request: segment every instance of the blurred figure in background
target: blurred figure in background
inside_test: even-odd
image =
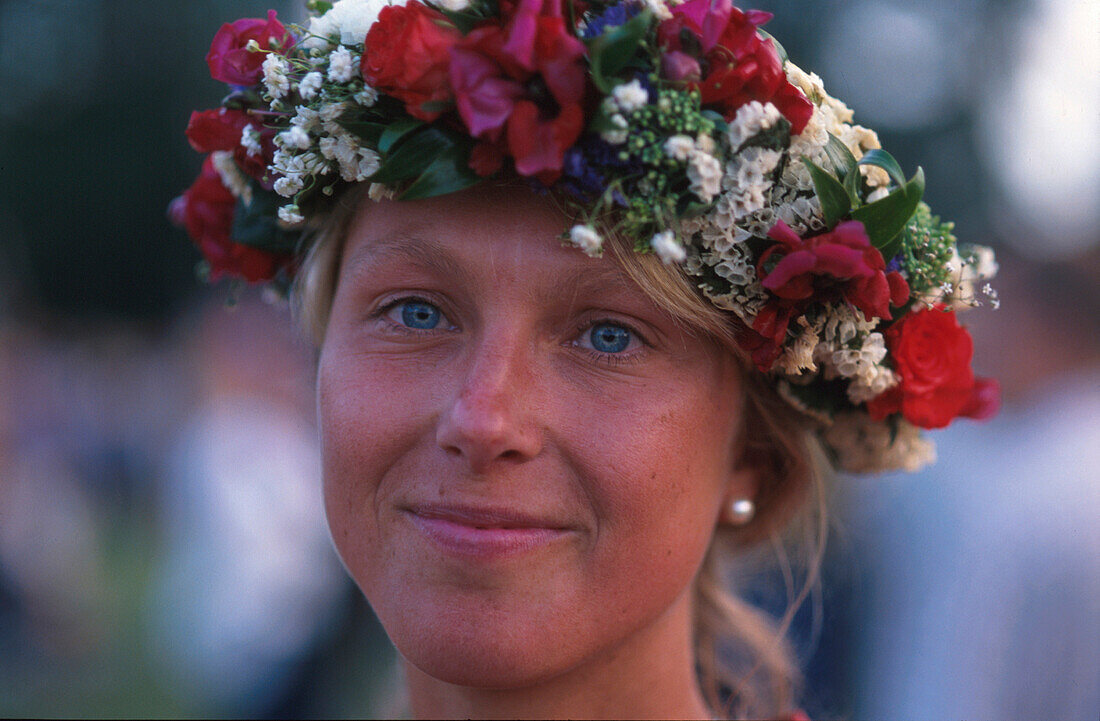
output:
[[[263,714],[280,701],[285,686],[323,635],[331,633],[345,607],[347,582],[332,551],[321,508],[319,457],[308,383],[309,363],[305,347],[295,343],[285,314],[253,298],[227,310],[216,302],[201,306],[178,347],[196,350],[187,365],[196,374],[194,400],[169,442],[161,503],[165,529],[164,564],[150,609],[164,656],[164,669],[177,678],[189,694],[201,694],[230,716]]]
[[[915,477],[848,479],[844,486],[845,521],[840,557],[857,557],[854,588],[844,607],[853,636],[846,649],[857,683],[854,710],[855,718],[1095,719],[1100,706],[1100,492],[1100,337],[1096,324],[1100,301],[1100,256],[1096,251],[1074,265],[1004,267],[998,285],[1013,307],[993,316],[976,336],[995,333],[1018,339],[1002,354],[997,372],[1010,392],[1003,415],[986,426],[955,427],[940,436],[938,465]]]

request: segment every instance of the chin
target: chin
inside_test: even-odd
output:
[[[546,615],[529,607],[519,614],[488,610],[484,603],[477,609],[463,609],[461,603],[452,603],[445,609],[403,609],[396,618],[386,618],[384,612],[379,616],[392,641],[405,660],[427,675],[450,684],[487,689],[521,688],[543,682],[568,670],[580,662],[571,651],[575,644],[561,634],[554,638],[545,638],[547,628],[559,625],[546,623]]]

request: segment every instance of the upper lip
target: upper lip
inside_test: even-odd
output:
[[[522,510],[501,506],[428,503],[415,503],[407,506],[405,510],[422,518],[439,519],[469,526],[488,528],[533,528],[566,529],[568,525],[543,515],[530,513]]]

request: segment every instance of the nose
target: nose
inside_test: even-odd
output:
[[[499,334],[496,339],[483,341],[473,348],[460,387],[441,417],[437,431],[437,443],[448,454],[465,461],[474,474],[483,474],[499,463],[519,462],[536,457],[542,449],[542,434],[537,418],[537,376],[529,351],[513,339],[501,341]]]

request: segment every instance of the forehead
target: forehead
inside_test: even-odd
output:
[[[521,284],[533,292],[560,296],[566,288],[592,290],[615,294],[642,292],[611,257],[591,258],[562,240],[569,221],[551,200],[522,187],[481,187],[461,193],[413,202],[363,200],[350,226],[340,271],[342,279],[374,278],[408,269],[468,282],[509,283]]]

